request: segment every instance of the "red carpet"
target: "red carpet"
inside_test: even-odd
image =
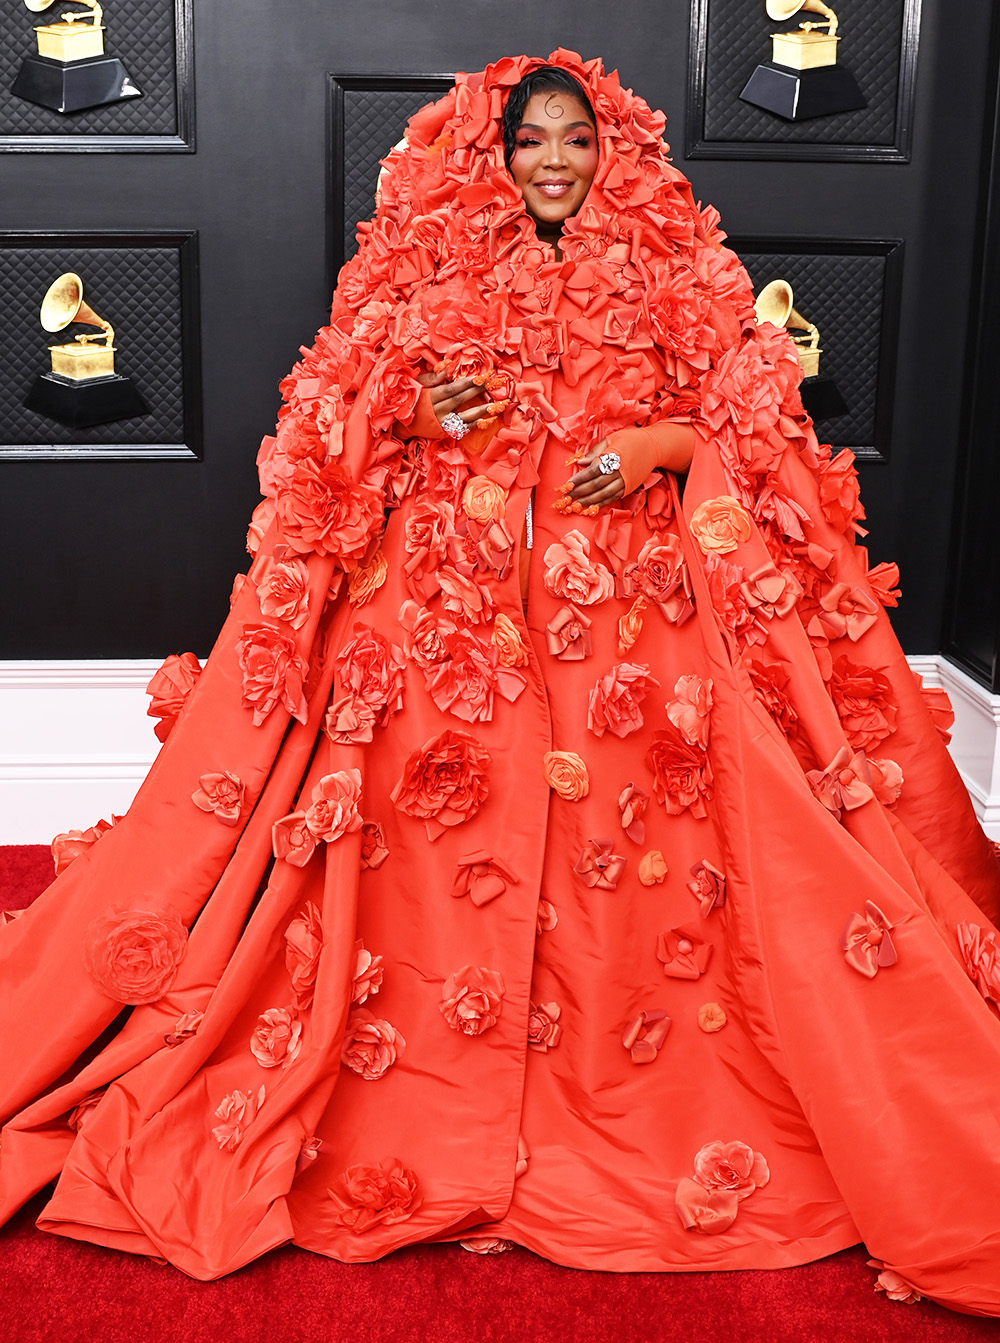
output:
[[[956,1315],[931,1304],[901,1305],[876,1295],[864,1251],[858,1248],[794,1270],[719,1274],[610,1275],[562,1269],[521,1250],[484,1258],[451,1246],[409,1249],[373,1265],[346,1266],[289,1247],[219,1282],[202,1284],[151,1261],[40,1233],[32,1226],[38,1205],[26,1207],[0,1234],[0,1342],[7,1343],[272,1343],[376,1343],[598,1343],[724,1340],[728,1343],[855,1343],[954,1343],[998,1338],[998,1322]],[[0,847],[0,909],[26,906],[51,880],[51,859],[42,846]]]

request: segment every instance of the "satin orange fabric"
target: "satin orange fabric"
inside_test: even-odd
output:
[[[630,352],[610,341],[598,361],[557,360],[518,392],[555,409],[501,489],[512,554],[478,585],[492,605],[487,620],[437,606],[505,650],[488,677],[466,672],[445,709],[459,655],[443,666],[414,609],[426,532],[426,494],[404,493],[381,538],[384,581],[351,591],[326,554],[306,555],[308,616],[281,624],[283,701],[251,711],[246,630],[259,627],[270,562],[288,551],[278,523],[266,535],[214,650],[127,816],[69,867],[25,915],[0,931],[0,1009],[4,1026],[0,1215],[58,1177],[38,1224],[47,1230],[161,1258],[197,1278],[212,1279],[287,1241],[346,1261],[369,1261],[408,1243],[464,1237],[510,1238],[566,1265],[620,1271],[779,1267],[819,1257],[858,1241],[924,1294],[966,1311],[1000,1314],[1000,1234],[994,1213],[1000,1025],[963,963],[956,929],[998,912],[997,865],[854,547],[828,518],[811,434],[800,431],[777,456],[770,487],[797,504],[809,553],[825,565],[827,606],[804,619],[789,579],[774,585],[765,537],[733,489],[718,443],[700,434],[682,498],[672,477],[592,519],[551,508],[570,469],[560,432]],[[162,926],[167,989],[122,1017],[107,949],[136,912]],[[760,642],[736,637],[713,553],[733,564]],[[372,452],[365,397],[345,421],[343,458],[359,476]],[[320,836],[302,865],[275,854],[307,809]],[[636,605],[633,566],[673,566],[678,582]],[[239,780],[238,825],[204,806],[221,777]],[[375,707],[369,741],[348,687],[357,672]],[[520,536],[535,497],[526,609],[522,605]],[[573,323],[580,294],[555,297],[556,320]],[[191,935],[172,969],[170,932],[180,921]],[[866,733],[884,783],[860,756]],[[538,272],[553,284],[564,272],[553,257]],[[866,668],[881,700],[846,665]]]

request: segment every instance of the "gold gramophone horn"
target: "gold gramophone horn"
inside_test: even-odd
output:
[[[36,12],[42,12],[48,8],[54,3],[57,3],[57,0],[24,0],[26,6],[29,11]]]
[[[808,334],[804,337],[792,337],[796,344],[814,350],[818,349],[820,336],[818,329],[814,324],[806,320],[793,306],[793,290],[786,280],[778,279],[766,285],[757,298],[755,304],[755,310],[758,322],[770,322],[777,326],[802,330]]]
[[[76,335],[76,343],[88,344],[103,340],[108,347],[113,345],[114,331],[110,323],[98,315],[83,300],[83,283],[80,277],[71,271],[60,276],[51,284],[42,301],[40,312],[40,321],[43,328],[50,332],[60,331],[74,321],[101,327],[102,335]]]
[[[808,31],[825,27],[831,37],[837,33],[838,19],[834,11],[821,0],[766,0],[766,13],[772,20],[785,21],[801,11],[805,11],[825,15],[825,20],[817,22],[807,22],[799,25],[801,30]]]

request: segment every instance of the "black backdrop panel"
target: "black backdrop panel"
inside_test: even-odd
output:
[[[729,239],[747,269],[757,294],[770,281],[783,278],[792,286],[795,309],[821,331],[819,377],[833,380],[848,406],[847,413],[817,423],[819,441],[832,443],[835,448],[849,448],[862,458],[885,460],[889,451],[899,314],[899,269],[902,257],[902,243],[889,241],[863,242],[851,240]]]
[[[29,237],[0,236],[0,290],[4,295],[4,358],[0,367],[0,456],[130,455],[191,456],[197,452],[197,320],[191,309],[194,235],[176,235],[147,240],[53,238],[45,242]],[[147,415],[82,429],[72,429],[51,418],[25,408],[23,402],[36,377],[49,370],[48,345],[64,343],[68,335],[95,330],[92,326],[73,325],[54,335],[43,331],[39,321],[39,305],[50,284],[67,270],[79,274],[84,286],[84,301],[115,328],[116,372],[131,378],[150,411]]]
[[[402,137],[409,117],[425,104],[441,96],[451,86],[453,75],[396,75],[372,76],[332,73],[330,77],[330,145],[331,286],[340,266],[357,252],[356,223],[372,216],[380,161]]]
[[[919,0],[838,0],[836,11],[840,21],[838,62],[853,74],[867,102],[866,108],[794,122],[740,100],[740,94],[757,65],[771,60],[771,33],[794,30],[800,21],[823,17],[803,11],[783,23],[768,19],[763,0],[698,0],[692,15],[691,72],[692,100],[689,109],[689,153],[698,158],[742,146],[756,157],[772,156],[779,145],[784,156],[812,146],[818,157],[849,157],[865,147],[879,147],[885,156],[904,157],[908,149],[909,110],[916,53],[915,24]]]
[[[17,0],[7,0],[3,40],[0,44],[0,149],[92,149],[125,147],[108,143],[114,137],[137,137],[130,149],[188,149],[190,137],[190,0],[114,0],[107,5],[104,17],[106,55],[119,58],[143,96],[104,106],[66,114],[26,101],[10,92],[24,57],[37,54],[34,27],[52,21],[61,11],[55,6],[39,15],[31,13]]]

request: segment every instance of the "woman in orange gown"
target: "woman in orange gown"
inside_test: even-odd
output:
[[[330,322],[283,385],[284,410],[259,459],[264,500],[250,527],[251,566],[204,671],[190,655],[169,658],[151,685],[163,748],[125,820],[57,843],[60,877],[29,911],[2,930],[1,1213],[59,1177],[38,1224],[48,1230],[158,1257],[201,1279],[222,1275],[286,1241],[344,1260],[370,1260],[417,1240],[515,1241],[568,1266],[630,1271],[785,1266],[865,1240],[892,1294],[923,1293],[961,1310],[1000,1315],[1000,1130],[996,864],[882,608],[895,600],[891,565],[869,571],[851,455],[819,447],[798,396],[799,363],[784,333],[755,323],[748,278],[665,151],[662,119],[595,62],[559,50],[546,62],[516,57],[469,76],[410,121],[407,146],[389,155],[377,213],[341,276]]]

